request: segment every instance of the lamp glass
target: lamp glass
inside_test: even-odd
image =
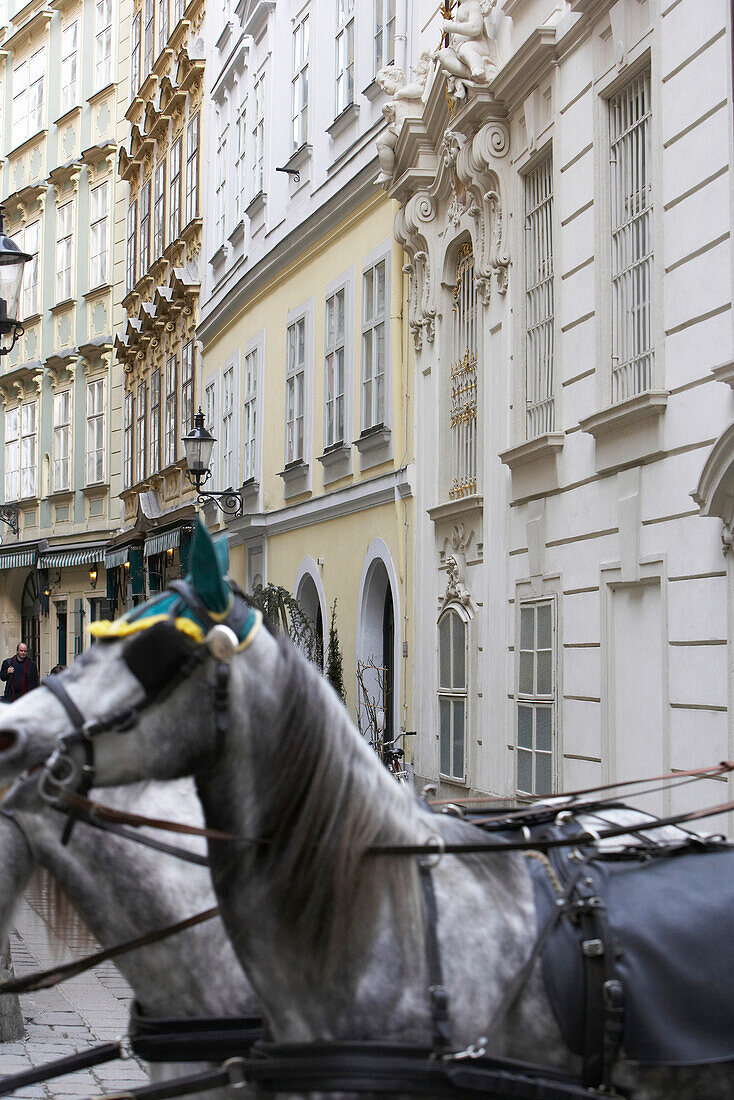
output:
[[[2,225],[0,221],[0,334],[10,333],[18,320],[24,265],[33,258],[20,250],[16,243],[2,232]]]
[[[213,448],[216,440],[204,426],[204,419],[201,410],[195,416],[194,426],[190,432],[183,437],[183,441],[188,469],[194,475],[205,475],[209,470]]]

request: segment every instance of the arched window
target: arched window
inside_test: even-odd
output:
[[[389,561],[375,554],[365,569],[360,588],[360,611],[357,641],[357,713],[359,729],[373,743],[392,741],[396,733],[396,703],[398,692],[396,658],[396,601]],[[387,548],[383,546],[382,551],[387,554]]]
[[[309,621],[314,631],[316,648],[314,654],[315,663],[323,667],[324,657],[324,629],[321,603],[315,582],[310,574],[305,573],[299,582],[296,594],[296,599],[301,610]]]
[[[449,495],[452,500],[475,494],[477,490],[477,362],[478,358],[477,325],[477,296],[474,275],[474,260],[471,243],[461,245],[454,291],[452,344],[450,374],[451,403],[450,412],[451,446],[451,475]]]
[[[40,614],[39,583],[37,571],[30,572],[24,585],[21,602],[21,640],[28,646],[28,654],[40,672]]]
[[[465,753],[467,714],[467,623],[454,609],[448,609],[441,617],[438,624],[439,656],[439,678],[438,697],[439,717],[440,773],[450,779],[464,780],[466,772]]]

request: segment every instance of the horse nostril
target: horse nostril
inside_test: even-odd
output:
[[[17,734],[12,730],[2,730],[0,733],[0,752],[5,752],[12,748],[18,740]]]

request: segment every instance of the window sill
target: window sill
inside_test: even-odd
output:
[[[362,455],[384,448],[388,448],[391,437],[391,429],[382,424],[379,424],[363,430],[358,438],[354,441],[354,445]]]
[[[25,152],[40,138],[45,138],[48,132],[46,128],[42,128],[28,137],[12,149],[11,149],[7,155],[8,160]]]
[[[114,90],[115,86],[114,82],[109,82],[91,95],[87,100],[90,105],[94,105],[102,99],[108,94]]]
[[[501,453],[499,457],[501,462],[513,470],[522,466],[554,457],[562,450],[565,436],[563,432],[551,432],[526,441]]]
[[[477,495],[472,495],[435,506],[426,510],[429,517],[434,523],[473,511],[478,511],[483,509],[483,496]]]
[[[267,202],[267,193],[261,190],[252,199],[245,209],[245,213],[251,221],[260,213],[264,210]]]
[[[76,103],[72,106],[62,113],[58,118],[54,120],[54,125],[58,128],[68,122],[72,121],[73,117],[81,112],[81,104]]]
[[[352,474],[351,466],[352,450],[350,445],[342,441],[327,448],[321,455],[317,456],[317,461],[323,466],[323,473],[324,483],[328,483]]]
[[[244,219],[241,219],[234,228],[227,238],[231,247],[234,248],[243,240],[245,233],[245,224]]]
[[[50,312],[54,315],[66,311],[75,305],[76,299],[71,296],[56,303],[50,307]]]
[[[46,499],[56,504],[71,503],[74,498],[75,494],[74,490],[66,488],[68,489],[60,489],[49,493]]]
[[[342,133],[349,128],[356,122],[359,112],[359,105],[354,102],[348,105],[334,120],[325,130],[333,141]]]
[[[640,422],[659,418],[665,413],[669,392],[661,390],[652,390],[637,395],[617,405],[611,406],[579,422],[581,430],[593,436],[596,440]]]
[[[309,464],[302,460],[299,460],[288,464],[277,474],[284,481],[284,494],[286,498],[300,494],[309,490],[310,468]]]
[[[241,489],[242,496],[247,500],[251,500],[259,495],[260,487],[260,480],[256,477],[252,477],[243,482]]]
[[[220,269],[226,260],[229,251],[226,244],[221,244],[216,250],[210,258],[209,263],[214,270]]]
[[[469,787],[470,783],[468,778],[459,779],[439,772],[439,778],[441,783],[463,788],[465,789]]]
[[[286,162],[283,168],[299,170],[309,161],[312,153],[313,146],[306,142],[297,148]]]
[[[362,91],[362,95],[371,102],[378,98],[382,94],[382,90],[374,77],[367,86]]]
[[[40,321],[42,318],[42,314],[37,312],[37,313],[32,314],[27,317],[22,319],[22,323],[25,328]]]
[[[104,293],[108,293],[113,289],[110,283],[100,283],[83,294],[83,298],[87,301]]]
[[[39,503],[39,497],[35,495],[15,500],[21,510],[29,511],[37,507]]]
[[[88,497],[100,496],[106,494],[109,489],[109,482],[99,482],[86,485],[81,490],[84,495]]]
[[[734,361],[730,361],[712,369],[711,373],[716,380],[728,384],[734,391]]]

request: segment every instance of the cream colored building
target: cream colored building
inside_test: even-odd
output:
[[[10,354],[0,360],[2,500],[19,506],[19,534],[3,525],[0,552],[0,644],[4,656],[23,638],[44,674],[56,663],[67,663],[88,644],[87,623],[109,611],[104,546],[119,523],[119,460],[121,371],[112,361],[113,332],[120,321],[121,294],[116,292],[123,269],[124,200],[127,188],[116,181],[115,167],[122,112],[118,80],[126,72],[127,0],[76,0],[48,3],[4,6],[5,20],[0,33],[0,146],[3,156],[2,191],[8,233],[34,258],[25,268],[21,310],[25,331]]]
[[[210,489],[242,488],[245,515],[227,520],[212,504],[206,508],[207,522],[228,532],[234,576],[248,588],[271,581],[290,590],[327,640],[334,600],[349,709],[358,712],[357,669],[373,664],[385,669],[386,689],[382,694],[374,671],[362,675],[367,691],[385,714],[386,737],[410,726],[412,619],[412,380],[403,325],[404,276],[402,251],[391,238],[395,206],[374,184],[378,169],[373,138],[384,128],[383,96],[374,79],[377,68],[405,52],[406,27],[389,22],[389,5],[304,5],[297,13],[286,5],[247,3],[225,12],[207,32],[208,161],[214,194],[214,217],[204,225],[206,265],[198,337],[203,348],[201,398],[207,424],[217,438]]]

